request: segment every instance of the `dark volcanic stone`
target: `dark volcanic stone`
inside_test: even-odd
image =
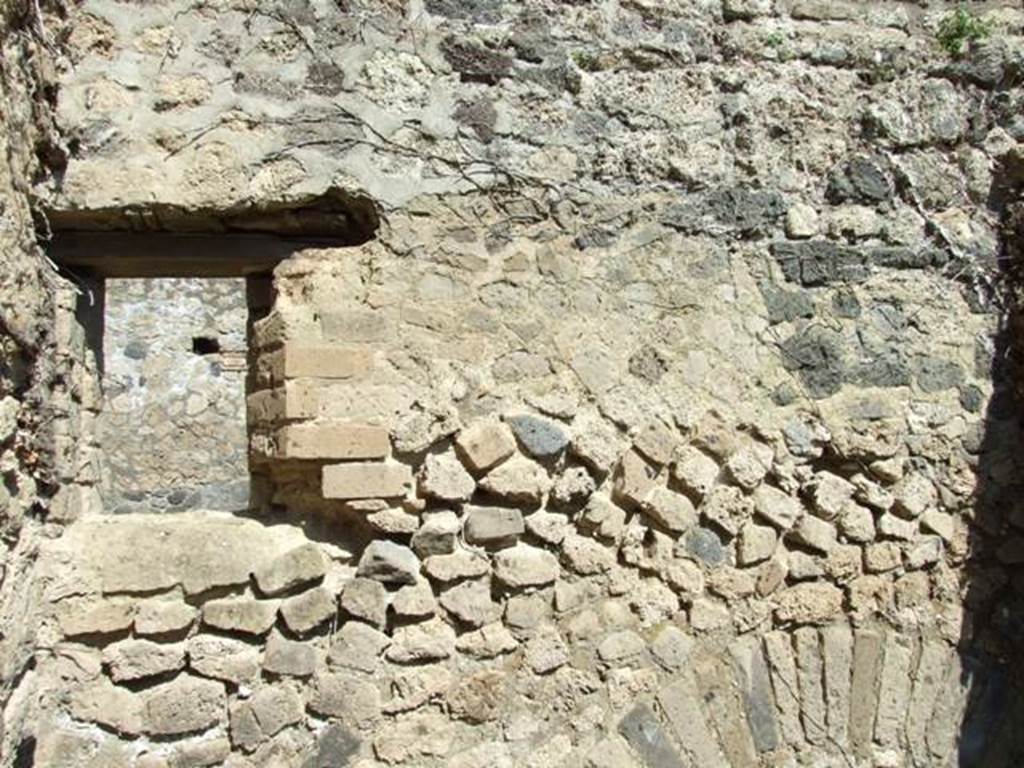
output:
[[[838,203],[849,201],[873,204],[891,199],[893,192],[891,183],[881,161],[866,157],[857,157],[852,159],[841,169],[833,173],[830,178],[826,196],[831,203]]]
[[[845,371],[842,341],[837,333],[819,326],[810,326],[790,336],[781,345],[783,367],[799,376],[809,396],[816,399],[824,398],[838,392],[841,387]]]
[[[501,0],[425,0],[425,7],[432,14],[445,17],[459,19],[467,19],[479,23],[493,24],[501,20]]]
[[[767,228],[785,213],[785,201],[779,193],[771,190],[752,190],[745,187],[722,187],[702,194],[694,195],[680,203],[669,207],[663,214],[662,221],[667,225],[684,232],[703,232],[723,229],[733,230],[745,236],[757,236],[765,234]]]
[[[302,768],[343,768],[350,764],[350,760],[360,751],[360,740],[344,726],[336,722],[324,728],[319,737],[315,754],[305,761]]]
[[[505,54],[497,52],[477,43],[449,36],[441,44],[440,48],[443,55],[464,82],[476,82],[492,84],[509,75],[512,63],[511,58]]]
[[[814,314],[814,304],[808,293],[801,291],[787,291],[769,283],[762,283],[759,287],[768,312],[769,321],[773,323],[786,322],[801,318],[811,318]]]
[[[708,528],[698,527],[688,533],[685,540],[686,551],[709,566],[718,566],[726,561],[726,551],[717,534]]]
[[[926,392],[936,392],[958,386],[962,383],[964,376],[963,368],[958,362],[927,356],[917,359],[915,367],[915,376],[919,387]]]
[[[818,240],[799,242],[780,242],[772,244],[772,252],[788,281],[798,283],[806,287],[821,286],[836,283],[854,283],[866,280],[872,266],[900,269],[921,269],[932,266],[940,266],[946,262],[946,254],[934,249],[915,250],[903,247],[878,247],[860,248],[842,245],[829,241]]]
[[[637,705],[620,721],[618,730],[625,739],[641,757],[644,765],[650,768],[683,768],[684,764],[654,712],[649,705],[642,703]]]
[[[544,419],[527,414],[506,417],[506,421],[512,429],[524,451],[535,458],[544,460],[554,458],[561,454],[568,445],[569,437],[557,424]]]

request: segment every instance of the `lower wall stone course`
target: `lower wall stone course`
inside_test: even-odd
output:
[[[859,760],[869,755],[874,731],[876,709],[878,704],[878,690],[881,674],[884,635],[874,630],[859,630],[854,633],[854,644],[851,686],[851,700],[849,729],[850,743],[854,754]]]

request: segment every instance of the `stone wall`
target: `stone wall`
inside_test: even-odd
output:
[[[248,520],[196,511],[177,516],[82,517],[44,550],[38,677],[48,685],[36,719],[37,760],[48,765],[409,766],[1016,765],[1022,756],[1019,681],[1024,535],[1019,508],[1021,444],[1017,354],[1001,303],[1000,258],[1014,254],[1021,181],[1022,10],[1012,3],[978,3],[992,30],[951,59],[934,40],[948,4],[734,0],[574,3],[425,0],[406,3],[146,4],[86,0],[67,44],[75,66],[61,81],[59,116],[73,156],[59,183],[38,190],[63,226],[230,230],[239,215],[285,231],[323,204],[374,206],[381,223],[374,243],[307,250],[277,267],[272,311],[252,326],[247,407],[255,506]]]

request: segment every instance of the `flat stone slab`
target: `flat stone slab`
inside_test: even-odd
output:
[[[187,512],[171,516],[134,514],[83,519],[70,526],[55,545],[65,558],[70,558],[79,571],[95,578],[102,593],[161,591],[180,585],[187,594],[196,594],[218,587],[246,584],[253,571],[285,552],[307,542],[301,530],[287,525],[266,526],[256,521],[213,512]]]

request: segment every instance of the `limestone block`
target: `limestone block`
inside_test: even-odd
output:
[[[289,640],[276,631],[270,635],[266,645],[263,666],[265,671],[279,675],[302,677],[307,677],[313,674],[319,666],[320,660],[320,653],[315,645],[310,642],[306,642]]]
[[[249,705],[263,735],[267,737],[271,737],[290,725],[301,722],[304,715],[304,708],[301,696],[289,685],[267,685],[259,688],[249,700]]]
[[[756,513],[778,528],[784,531],[790,529],[803,514],[803,510],[798,500],[778,489],[768,485],[761,485],[755,492],[753,496]]]
[[[111,634],[124,631],[131,627],[136,609],[135,602],[120,597],[107,600],[69,603],[61,607],[58,613],[58,620],[62,633],[67,637],[76,637],[101,634]]]
[[[569,443],[569,435],[557,424],[548,420],[528,414],[517,414],[505,418],[505,423],[510,426],[515,436],[525,453],[539,460],[545,461],[552,460],[564,452]]]
[[[850,694],[853,647],[853,636],[849,627],[844,624],[837,624],[821,629],[821,636],[824,665],[824,689],[827,708],[827,726],[828,738],[833,744],[844,746],[848,744],[848,728],[850,716]]]
[[[955,518],[950,514],[941,512],[935,509],[931,509],[922,514],[921,520],[921,524],[923,528],[932,532],[941,537],[944,542],[948,544],[952,542],[956,532],[956,525]]]
[[[516,455],[489,471],[479,482],[480,488],[502,501],[514,504],[538,505],[551,488],[552,482],[545,469],[539,464],[524,456]]]
[[[892,510],[901,517],[912,519],[918,518],[937,503],[937,492],[932,482],[925,475],[918,473],[912,473],[902,478],[894,489],[895,503]]]
[[[875,521],[871,510],[855,503],[848,506],[838,520],[838,526],[841,533],[850,541],[860,543],[865,543],[873,541],[875,537]]]
[[[822,582],[810,582],[795,585],[784,590],[776,597],[775,617],[780,621],[801,624],[819,624],[827,622],[841,611],[843,591],[828,583]]]
[[[453,654],[455,642],[455,632],[448,624],[436,618],[424,622],[397,628],[393,634],[392,641],[386,652],[386,658],[395,663],[420,663],[447,659]]]
[[[685,496],[660,486],[652,488],[643,501],[642,508],[644,512],[660,525],[674,533],[682,533],[693,527],[697,522],[697,514],[690,500]]]
[[[598,643],[596,650],[598,656],[604,663],[614,666],[636,661],[645,648],[644,640],[637,634],[629,629],[611,633]]]
[[[764,478],[771,466],[773,456],[770,448],[760,444],[753,444],[741,448],[730,455],[725,464],[725,469],[734,482],[746,490],[752,490],[758,486]]]
[[[672,559],[662,571],[661,575],[673,590],[681,594],[685,601],[691,601],[703,593],[705,586],[705,580],[701,568],[695,563],[689,560],[681,559]]]
[[[726,765],[727,761],[720,747],[716,736],[707,723],[705,711],[700,694],[690,675],[684,675],[663,689],[657,696],[657,702],[666,719],[672,734],[688,759],[687,764],[697,766],[709,766]]]
[[[525,663],[535,674],[544,675],[553,672],[569,662],[569,652],[564,640],[555,627],[548,625],[540,628],[526,643],[524,658]]]
[[[258,646],[252,645],[241,640],[213,635],[198,635],[189,639],[187,645],[187,652],[190,668],[202,675],[236,684],[251,684],[259,675],[262,652]]]
[[[633,444],[637,450],[657,465],[666,465],[671,461],[679,441],[677,433],[669,426],[659,419],[652,419],[635,432]]]
[[[765,655],[769,665],[779,718],[779,725],[782,736],[791,747],[798,749],[804,744],[803,728],[800,721],[800,713],[799,682],[795,656],[789,632],[777,630],[766,634],[763,640]]]
[[[353,463],[326,465],[322,471],[322,491],[325,498],[336,499],[396,498],[405,496],[412,490],[413,480],[410,468],[402,464],[374,463]]]
[[[881,670],[882,648],[882,637],[879,633],[869,630],[859,630],[855,633],[851,685],[851,699],[849,729],[849,736],[854,755],[860,757],[868,755],[874,730],[874,722],[877,699],[877,688]]]
[[[424,579],[413,585],[407,585],[395,592],[391,600],[391,608],[399,619],[419,619],[428,618],[437,614],[438,604],[429,584]]]
[[[456,642],[456,648],[463,653],[477,659],[489,659],[514,650],[518,647],[519,643],[502,623],[496,622],[486,625],[477,630],[459,635]]]
[[[319,423],[305,423],[286,426],[277,431],[277,454],[280,458],[293,459],[384,459],[388,454],[390,446],[388,431],[382,427],[353,424]]]
[[[371,527],[386,537],[403,536],[414,533],[420,525],[420,518],[400,508],[387,508],[367,515],[366,520]]]
[[[668,671],[675,671],[682,668],[686,662],[694,645],[694,640],[681,629],[675,625],[668,624],[655,629],[655,633],[651,642],[650,651],[655,660]]]
[[[811,516],[804,516],[796,527],[788,536],[792,540],[822,554],[828,554],[836,544],[837,538],[837,533],[834,525],[819,518]]]
[[[391,697],[383,703],[381,710],[386,714],[395,714],[419,708],[429,702],[442,699],[452,682],[452,675],[442,663],[418,667],[401,668],[396,671],[389,685]]]
[[[562,544],[572,527],[567,515],[540,510],[530,515],[524,519],[526,530],[535,537],[548,544],[555,546]]]
[[[287,627],[293,632],[300,635],[308,632],[319,626],[336,615],[337,607],[334,595],[328,590],[322,587],[316,587],[300,594],[288,598],[283,601],[280,608],[281,615]]]
[[[714,600],[705,598],[693,599],[689,614],[690,624],[693,629],[702,632],[713,631],[727,626],[731,620],[729,609]]]
[[[361,556],[357,571],[358,576],[388,584],[414,584],[418,579],[420,571],[420,560],[412,550],[405,546],[388,540],[375,540],[368,545]]]
[[[318,546],[310,542],[290,550],[255,570],[254,575],[257,585],[262,593],[269,596],[275,596],[323,578],[325,573],[325,564],[323,556]]]
[[[209,601],[203,605],[202,612],[203,623],[213,628],[255,635],[261,635],[267,632],[274,624],[280,604],[279,600],[258,600],[244,597],[240,598],[222,598]]]
[[[826,520],[832,521],[839,517],[852,500],[855,489],[853,485],[845,479],[832,473],[823,471],[814,475],[810,488],[810,494],[815,514]]]
[[[160,599],[139,601],[134,620],[134,630],[137,635],[148,636],[182,632],[190,627],[198,615],[198,609],[180,600]]]
[[[453,450],[449,450],[441,454],[431,454],[427,456],[419,474],[419,489],[421,494],[444,501],[466,501],[471,497],[477,484],[461,463]]]
[[[892,570],[900,566],[902,562],[902,549],[896,542],[879,542],[867,546],[864,550],[864,569],[870,573],[880,573]]]
[[[903,726],[910,700],[912,681],[912,663],[914,658],[915,648],[908,638],[892,633],[888,637],[883,649],[883,658],[878,693],[878,706],[876,712],[874,728],[874,738],[877,743],[886,748],[895,748],[903,734]]]
[[[720,469],[717,463],[709,456],[693,446],[684,446],[677,453],[673,467],[673,476],[687,492],[692,494],[699,499],[703,498],[714,486],[720,473]]]
[[[377,686],[370,681],[355,677],[350,673],[322,672],[313,677],[313,687],[309,702],[310,710],[326,717],[339,717],[360,727],[366,727],[379,717],[381,709],[380,695]]]
[[[145,701],[141,695],[130,690],[113,684],[107,679],[101,678],[71,692],[69,709],[71,716],[80,721],[98,724],[122,734],[135,735],[143,732],[145,721]]]
[[[550,504],[556,508],[576,509],[586,503],[596,488],[595,481],[587,469],[577,466],[565,468],[554,480],[549,497]]]
[[[517,509],[494,507],[467,506],[465,514],[464,536],[467,542],[473,545],[496,548],[512,546],[525,531],[525,526],[521,512]]]
[[[328,654],[328,661],[331,666],[348,668],[369,673],[376,670],[381,655],[391,642],[387,635],[359,621],[348,621],[336,634]]]
[[[383,628],[386,622],[388,603],[388,594],[382,583],[373,579],[358,577],[346,583],[341,595],[340,602],[341,608],[352,616],[379,628]]]
[[[613,736],[601,740],[589,750],[586,757],[585,768],[639,768],[639,764],[633,756],[624,740],[618,736]]]
[[[416,554],[423,558],[427,558],[431,556],[449,554],[454,551],[458,535],[461,529],[461,524],[454,512],[444,510],[439,512],[424,514],[421,525],[411,539],[411,545]]]
[[[621,540],[625,527],[626,511],[614,503],[603,493],[599,492],[592,495],[578,520],[581,526],[601,538],[617,542]]]
[[[223,683],[182,674],[170,681],[148,689],[141,695],[144,700],[143,730],[151,735],[164,736],[177,735],[205,730],[225,720],[227,702]]]
[[[516,443],[511,430],[504,424],[496,422],[478,422],[461,431],[456,439],[456,444],[469,468],[475,472],[482,473],[493,467],[513,454],[516,449]]]
[[[796,654],[799,689],[801,704],[801,719],[807,741],[816,746],[823,746],[827,737],[827,714],[825,700],[823,673],[823,659],[820,646],[820,640],[817,630],[807,627],[803,627],[794,631],[793,637]]]
[[[560,570],[557,558],[549,552],[520,542],[513,547],[499,551],[494,557],[495,576],[506,585],[514,588],[543,585],[553,582],[558,578]]]
[[[726,759],[724,765],[753,767],[760,765],[743,709],[743,701],[735,679],[735,671],[728,654],[698,648],[691,658],[691,667],[704,702],[709,725],[717,733],[719,742]]]
[[[615,470],[613,486],[613,493],[615,500],[629,507],[639,507],[654,487],[656,474],[653,468],[635,451],[629,451],[620,460]]]
[[[877,521],[877,528],[879,535],[885,538],[891,538],[906,541],[912,540],[918,532],[918,525],[916,521],[902,519],[891,513],[887,513],[880,516]]]
[[[491,563],[487,558],[469,551],[460,550],[450,554],[430,556],[424,562],[423,567],[426,574],[432,579],[442,582],[450,582],[468,578],[473,578],[485,575],[491,572]]]
[[[111,678],[116,682],[133,681],[178,670],[185,666],[185,647],[183,643],[169,644],[162,644],[140,639],[126,639],[107,646],[103,651],[103,662],[108,669]]]
[[[489,580],[463,581],[442,593],[439,600],[442,607],[459,621],[474,629],[498,620],[501,615],[501,606],[492,600]]]
[[[602,477],[611,471],[626,446],[625,440],[615,428],[598,416],[582,415],[573,422],[573,438],[569,451]]]
[[[570,534],[562,541],[562,560],[570,569],[581,575],[594,575],[608,571],[616,564],[616,554],[613,548],[602,544],[592,539],[574,534]]]
[[[819,217],[817,211],[812,207],[803,203],[796,203],[787,210],[785,225],[786,235],[792,239],[805,239],[813,237],[819,233]]]
[[[505,675],[500,670],[486,669],[458,679],[447,692],[446,701],[450,713],[455,718],[472,723],[483,723],[497,719],[506,695],[505,686]]]
[[[752,522],[746,525],[740,533],[737,551],[737,562],[743,566],[750,566],[768,559],[774,552],[778,537],[775,528],[757,525]]]

